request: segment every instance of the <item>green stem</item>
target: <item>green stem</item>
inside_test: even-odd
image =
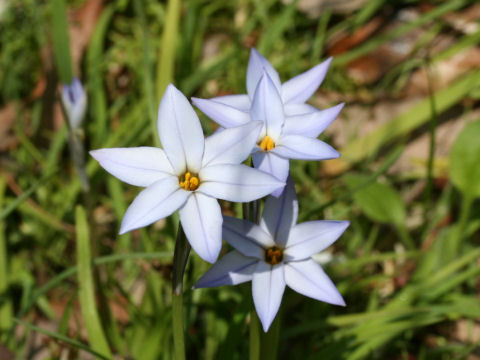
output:
[[[261,359],[264,360],[273,360],[277,359],[277,355],[278,349],[279,339],[281,320],[281,315],[280,310],[276,317],[274,321],[270,327],[268,332],[263,334],[262,338]]]
[[[250,335],[249,340],[250,344],[249,353],[249,360],[260,360],[260,340],[261,336],[260,329],[260,322],[257,314],[255,309],[253,301],[251,302],[250,321]]]
[[[406,227],[403,223],[399,224],[396,224],[395,227],[400,238],[408,250],[412,250],[416,249],[416,247],[413,240],[410,235],[407,228]]]
[[[185,346],[183,324],[183,278],[191,247],[187,240],[186,236],[180,223],[179,225],[174,253],[172,282],[172,312],[173,330],[174,344],[175,360],[185,360]]]
[[[0,219],[0,295],[3,299],[0,303],[0,331],[2,332],[11,329],[13,314],[11,298],[8,294],[9,286],[9,281],[7,245],[7,240],[5,234],[5,222]],[[3,200],[4,202],[4,195],[6,186],[6,182],[4,178],[0,176],[0,207],[4,207]]]
[[[474,198],[470,196],[464,196],[461,206],[460,215],[456,228],[452,229],[452,237],[449,242],[452,244],[451,259],[452,260],[456,258],[460,251],[462,240],[464,236],[466,227],[468,222],[472,205]]]
[[[430,104],[431,112],[431,120],[429,124],[430,141],[429,142],[429,154],[427,166],[427,179],[426,183],[425,196],[426,204],[424,217],[427,224],[427,215],[431,207],[431,201],[433,190],[433,167],[434,163],[435,143],[435,138],[437,122],[437,116],[436,105],[433,88],[429,56],[427,54],[426,63],[426,70]]]

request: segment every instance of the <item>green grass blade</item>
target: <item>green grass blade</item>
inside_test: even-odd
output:
[[[70,53],[67,17],[65,4],[64,0],[51,0],[51,17],[54,55],[60,79],[63,84],[71,84],[73,79],[72,65]]]
[[[5,222],[0,218],[0,298],[4,299],[0,301],[0,331],[2,332],[11,328],[12,324],[12,305],[10,297],[8,296],[9,282],[7,247],[7,240],[5,230]],[[6,182],[4,178],[0,176],[0,207],[3,205]]]
[[[79,286],[79,298],[82,315],[89,340],[94,350],[108,358],[112,357],[105,335],[102,328],[95,300],[95,294],[93,278],[91,266],[91,255],[89,231],[86,214],[84,210],[81,206],[76,206],[76,221],[77,243],[77,262],[78,270],[77,275]]]

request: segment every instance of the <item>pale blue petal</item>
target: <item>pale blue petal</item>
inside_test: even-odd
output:
[[[139,193],[127,210],[122,221],[120,232],[122,234],[148,225],[154,222],[170,215],[184,204],[191,193],[179,188],[178,177],[170,176],[154,183]]]
[[[311,105],[302,103],[290,103],[288,104],[284,104],[284,112],[286,117],[288,117],[307,114],[311,113],[316,112],[319,110]]]
[[[266,201],[260,222],[261,228],[268,232],[274,239],[276,244],[281,246],[284,249],[291,229],[296,223],[298,215],[298,202],[293,181],[290,175],[280,198],[269,196]]]
[[[259,260],[249,257],[247,257],[236,251],[231,251],[224,256],[213,265],[196,283],[192,288],[205,288],[226,285],[235,285],[249,281],[252,279],[252,275]]]
[[[279,155],[285,158],[305,160],[324,160],[337,158],[341,155],[334,148],[324,142],[317,139],[299,135],[285,135],[280,138],[275,147],[271,152]]]
[[[288,176],[289,168],[289,160],[281,157],[271,152],[258,151],[252,155],[254,167],[262,171],[270,174],[282,182],[286,182]],[[283,192],[283,187],[282,187],[272,192],[273,196],[277,197]]]
[[[249,112],[251,106],[251,102],[249,96],[245,94],[240,94],[242,95],[228,95],[212,98],[211,100],[224,104],[245,112]]]
[[[266,135],[270,136],[275,142],[280,135],[284,121],[283,104],[280,95],[275,87],[275,86],[268,73],[264,73],[259,82],[254,95],[252,102],[251,112],[250,112],[252,120],[264,121],[265,127]]]
[[[296,225],[291,229],[284,255],[290,260],[294,261],[306,259],[320,252],[328,247],[340,237],[349,225],[349,221],[340,221],[321,220],[317,221],[311,221]]]
[[[108,148],[90,151],[90,155],[97,160],[102,167],[111,174],[124,182],[132,185],[146,187],[161,179],[172,175],[173,169],[168,160],[163,150],[158,148],[150,147],[136,147],[134,148]]]
[[[301,135],[314,138],[318,137],[337,117],[344,105],[343,103],[339,104],[339,105],[312,113],[290,117],[286,118],[283,130],[283,134],[288,135]]]
[[[333,283],[320,266],[312,259],[296,262],[290,262],[285,265],[285,280],[287,285],[295,291],[303,295],[325,302],[336,305],[345,306],[345,303],[341,295]]]
[[[158,124],[159,136],[166,154],[177,175],[182,175],[186,170],[196,173],[200,170],[204,149],[204,136],[199,119],[192,107],[184,95],[171,84],[169,84],[161,101],[158,114]]]
[[[308,100],[315,92],[322,82],[325,77],[332,59],[330,58],[309,70],[289,80],[283,84],[281,92],[284,103],[302,103]]]
[[[222,164],[239,164],[247,158],[257,142],[258,136],[263,125],[262,122],[250,122],[245,125],[227,129],[220,132],[217,132],[210,136],[205,141],[205,150],[202,165],[203,166]]]
[[[234,127],[246,124],[250,121],[250,116],[248,112],[236,108],[218,101],[217,102],[217,98],[206,100],[208,99],[192,98],[192,102],[205,114],[221,126],[227,128]]]
[[[220,199],[236,202],[246,202],[255,200],[263,197],[284,186],[284,182],[280,181],[268,174],[244,165],[235,165],[226,164],[222,165],[214,165],[203,168],[199,174],[201,183],[197,191],[211,196]]]
[[[274,84],[279,93],[281,89],[281,84],[279,76],[277,72],[269,62],[254,48],[252,48],[247,69],[247,82],[246,80],[247,91],[250,98],[253,99],[255,91],[257,87],[258,83],[264,72],[268,73]]]
[[[197,192],[194,192],[179,212],[181,224],[188,240],[195,252],[204,260],[210,263],[215,262],[221,249],[222,241],[222,222],[223,222],[220,205],[216,199]]]
[[[272,266],[260,260],[254,272],[252,282],[252,292],[255,308],[262,324],[264,331],[267,332],[277,313],[280,307],[283,294],[285,289],[284,263]]]
[[[265,249],[276,245],[271,236],[260,227],[249,221],[228,216],[224,216],[223,229],[223,236],[226,241],[243,255],[263,260],[265,256]]]

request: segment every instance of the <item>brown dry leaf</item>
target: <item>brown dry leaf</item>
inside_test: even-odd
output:
[[[18,143],[17,139],[12,133],[12,129],[15,119],[16,114],[15,107],[14,103],[8,103],[2,108],[0,108],[0,152],[10,150],[15,147]]]
[[[72,11],[69,20],[70,47],[72,56],[72,60],[75,73],[79,73],[82,57],[88,45],[92,33],[104,7],[103,0],[90,0],[84,4],[81,8]]]

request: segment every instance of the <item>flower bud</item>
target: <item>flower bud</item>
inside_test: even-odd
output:
[[[73,81],[70,85],[63,85],[61,96],[63,105],[70,127],[74,130],[78,129],[81,125],[85,116],[86,109],[87,105],[87,97],[85,92],[79,79],[75,77]]]

